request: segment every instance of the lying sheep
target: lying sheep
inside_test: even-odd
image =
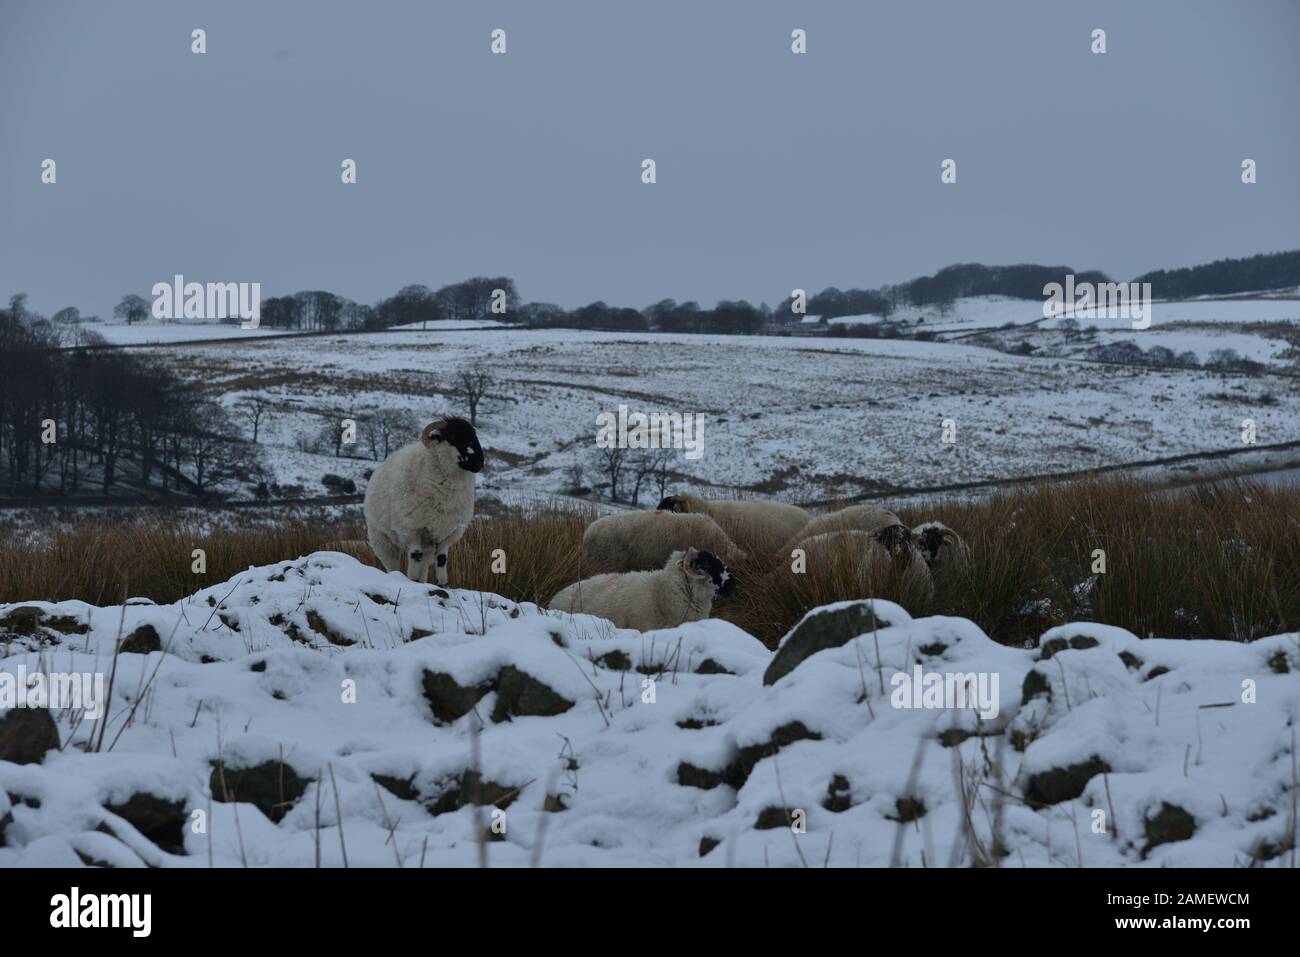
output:
[[[912,536],[923,554],[928,565],[933,572],[948,571],[967,568],[969,564],[969,548],[956,532],[942,523],[932,520],[912,528]]]
[[[704,515],[690,514],[680,515],[669,512],[633,511],[604,517],[590,523],[583,536],[583,557],[593,570],[621,572],[661,568],[666,560],[673,552],[693,547],[713,553],[729,564],[737,564],[749,558],[711,518]]]
[[[658,509],[679,514],[703,514],[713,519],[733,541],[753,555],[772,552],[797,533],[808,523],[811,517],[808,512],[798,506],[772,501],[752,500],[702,499],[688,493],[665,497],[659,504]]]
[[[846,507],[837,511],[815,516],[787,541],[783,551],[787,553],[800,541],[819,535],[832,532],[856,530],[871,533],[882,526],[899,523],[898,517],[890,510],[878,505],[870,504],[863,504]]]
[[[463,418],[449,417],[427,424],[419,439],[394,451],[376,468],[365,490],[364,510],[370,547],[387,571],[400,570],[403,554],[408,558],[407,576],[416,582],[427,582],[429,560],[436,560],[436,583],[447,585],[447,565],[450,547],[461,538],[473,518],[475,477],[485,462],[475,429]]]
[[[600,575],[569,585],[553,597],[548,608],[573,613],[585,613],[608,619],[618,627],[643,631],[674,627],[689,621],[703,620],[709,616],[715,596],[725,596],[735,590],[735,580],[725,563],[709,551],[689,548],[684,551],[674,551],[661,569]]]
[[[855,529],[822,533],[797,542],[793,547],[804,550],[806,572],[815,575],[820,570],[831,567],[838,557],[848,555],[858,560],[858,567],[875,576],[885,576],[892,572],[898,574],[906,593],[928,602],[934,596],[934,582],[925,555],[906,526],[900,523],[891,523],[868,532]]]

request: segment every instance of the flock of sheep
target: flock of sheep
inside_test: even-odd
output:
[[[967,562],[967,548],[957,534],[937,521],[907,528],[892,511],[876,505],[857,505],[814,517],[798,506],[763,500],[705,500],[690,494],[665,497],[656,510],[621,513],[594,520],[583,533],[584,560],[602,573],[567,586],[551,599],[549,608],[607,618],[617,626],[647,631],[710,617],[714,597],[730,594],[737,585],[729,565],[760,557],[801,554],[806,568],[839,554],[851,554],[865,566],[898,570],[908,588],[932,595],[935,575]],[[448,585],[447,567],[450,548],[463,536],[473,517],[475,476],[485,459],[474,428],[463,418],[448,417],[426,425],[419,439],[393,452],[374,472],[365,493],[364,508],[369,545],[387,571],[400,570],[405,558],[408,578],[425,583],[432,562],[438,585]]]

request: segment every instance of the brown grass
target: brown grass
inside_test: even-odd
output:
[[[907,593],[906,583],[889,571],[867,572],[845,554],[801,574],[791,573],[788,559],[737,567],[738,593],[715,606],[715,612],[772,645],[809,609],[828,602],[870,596],[898,601],[914,615],[948,614],[971,618],[996,640],[1011,644],[1035,639],[1047,627],[1077,619],[1120,625],[1141,636],[1250,638],[1300,628],[1300,487],[1272,487],[1244,481],[1176,493],[1158,492],[1125,478],[1007,490],[980,501],[941,500],[932,507],[896,509],[909,524],[937,518],[960,532],[972,549],[969,573],[938,577],[934,599]],[[170,603],[202,587],[223,582],[248,567],[296,558],[340,539],[365,539],[359,518],[333,521],[293,520],[274,526],[209,531],[154,515],[149,521],[130,525],[93,521],[27,543],[16,531],[0,529],[0,602],[76,599],[98,604],[119,602],[125,582],[131,594]],[[451,554],[451,583],[543,605],[562,587],[590,572],[581,566],[581,532],[595,514],[588,508],[525,507],[478,520]],[[206,549],[207,575],[191,573],[191,551]],[[1107,573],[1092,576],[1093,549],[1105,549]],[[493,572],[495,549],[504,550],[505,572]]]

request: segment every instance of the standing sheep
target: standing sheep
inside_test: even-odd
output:
[[[733,541],[752,554],[764,554],[772,552],[797,533],[810,521],[811,516],[802,508],[781,502],[757,500],[704,500],[688,493],[665,497],[659,504],[658,509],[680,514],[703,514],[713,519]]]
[[[815,516],[792,537],[788,540],[783,550],[787,553],[801,541],[819,535],[832,532],[856,530],[871,533],[882,526],[899,523],[898,517],[890,510],[878,505],[870,504],[863,504],[846,507],[837,511]]]
[[[690,548],[706,549],[729,564],[737,564],[749,558],[710,517],[693,514],[680,515],[669,512],[633,511],[603,517],[591,523],[585,531],[583,538],[583,556],[593,570],[625,572],[661,568],[664,562],[673,552]]]
[[[673,552],[660,570],[599,575],[570,585],[554,596],[549,605],[552,610],[589,614],[608,619],[618,627],[646,631],[677,626],[689,621],[703,620],[709,616],[714,597],[728,595],[735,589],[735,581],[725,563],[708,551],[690,548]]]
[[[429,559],[435,559],[437,584],[447,586],[447,564],[450,547],[461,538],[473,518],[475,485],[474,475],[483,467],[484,457],[475,429],[463,418],[449,417],[427,424],[419,439],[396,450],[375,469],[365,491],[364,508],[369,544],[387,571],[400,570],[403,554],[408,558],[407,576],[416,582],[427,582]]]

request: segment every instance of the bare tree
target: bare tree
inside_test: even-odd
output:
[[[495,379],[482,359],[476,359],[472,363],[461,367],[457,373],[456,380],[468,406],[471,426],[477,427],[477,414],[479,407],[489,388],[494,384]]]
[[[614,501],[620,501],[619,492],[622,478],[626,465],[627,449],[614,446],[597,448],[595,456],[595,465],[599,473],[608,478],[610,499]]]
[[[386,459],[392,450],[398,447],[417,434],[418,426],[414,416],[405,410],[391,408],[382,410],[368,417],[362,424],[362,433],[368,447],[371,458],[377,462]]]
[[[270,401],[260,396],[252,396],[240,400],[236,405],[236,411],[240,418],[252,428],[252,443],[259,443],[260,427],[264,421],[268,422],[272,414],[272,407]]]
[[[631,500],[634,505],[640,505],[639,498],[642,487],[648,480],[658,484],[660,501],[664,496],[664,492],[668,483],[668,466],[672,459],[672,449],[638,449],[630,454],[627,465],[633,481]]]

